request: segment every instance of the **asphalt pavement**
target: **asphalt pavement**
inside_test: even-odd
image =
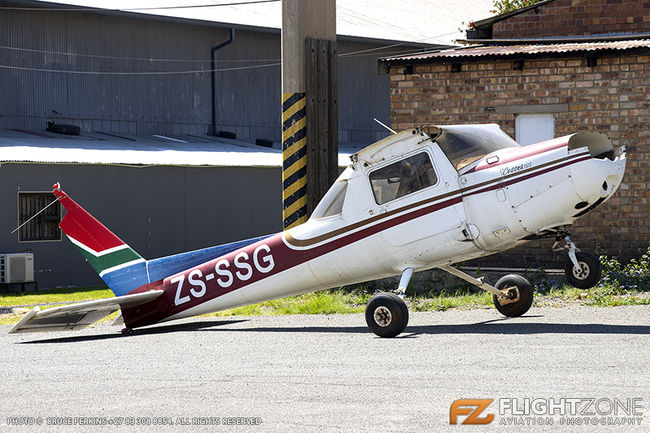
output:
[[[495,309],[422,313],[412,313],[407,331],[396,339],[381,339],[368,332],[362,315],[286,316],[184,320],[133,331],[132,335],[122,336],[119,327],[101,325],[81,331],[40,334],[7,335],[9,326],[0,327],[0,432],[110,431],[121,432],[155,431],[160,432],[439,432],[495,431],[558,432],[601,431],[650,432],[650,306],[603,308],[576,305],[562,308],[533,308],[523,318],[505,319]],[[456,402],[456,424],[450,424],[450,407],[458,399],[481,399],[477,402]],[[461,425],[474,415],[483,426]],[[488,404],[481,412],[472,404]]]

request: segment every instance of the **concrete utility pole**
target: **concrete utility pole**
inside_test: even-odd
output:
[[[283,226],[287,229],[304,222],[338,175],[338,117],[337,100],[338,86],[336,38],[336,0],[282,0],[282,129],[283,165],[282,175],[283,187]]]

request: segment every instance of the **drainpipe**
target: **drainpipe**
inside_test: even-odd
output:
[[[210,135],[216,135],[217,124],[216,95],[215,97],[216,87],[216,52],[224,47],[233,43],[235,38],[235,29],[231,27],[230,32],[230,36],[228,40],[216,46],[211,49],[211,90],[212,112],[212,123],[211,128]]]

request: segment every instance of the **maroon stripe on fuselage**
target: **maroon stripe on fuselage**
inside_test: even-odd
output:
[[[213,299],[295,267],[315,258],[332,252],[390,228],[462,202],[460,195],[453,198],[419,208],[407,213],[383,220],[356,231],[311,248],[301,249],[293,249],[286,245],[280,233],[165,279],[139,288],[130,293],[136,293],[154,289],[165,290],[164,294],[150,303],[129,309],[124,309],[123,314],[126,326],[133,327],[149,325]],[[493,190],[518,183],[572,164],[591,159],[590,155],[508,180],[495,180],[493,185],[476,191],[466,192],[463,196],[469,196]],[[264,257],[272,257],[274,267],[267,272],[260,271],[254,264],[255,251],[264,246],[268,246],[268,252],[264,249]],[[220,286],[215,266],[224,261],[228,263],[228,267],[222,267],[222,272],[225,268],[232,273],[232,283],[227,287]],[[245,279],[238,278],[235,272],[247,270],[235,266],[235,257],[248,257],[243,261],[251,267],[251,276]],[[205,293],[198,297],[192,295],[191,291],[200,292],[200,286],[188,282],[191,274],[195,275],[194,281],[201,280],[205,286]],[[178,282],[172,283],[173,278],[184,275],[182,288],[178,291]],[[189,297],[188,301],[176,305],[175,299]],[[212,278],[207,281],[206,276],[211,274]]]
[[[591,159],[591,156],[587,156],[577,159],[571,160],[562,164],[554,166],[538,171],[509,180],[504,180],[504,181],[490,186],[484,189],[482,189],[465,194],[463,196],[470,196],[498,189],[518,183],[552,171],[574,164],[580,162]]]
[[[458,197],[424,207],[368,227],[316,247],[303,250],[291,249],[285,244],[280,233],[176,275],[166,278],[162,281],[144,286],[130,293],[137,293],[154,289],[165,290],[164,294],[150,303],[122,311],[126,326],[131,327],[145,326],[154,323],[220,296],[239,289],[307,262],[317,257],[327,254],[392,227],[459,203],[463,200]],[[256,250],[265,245],[270,249],[264,257],[272,256],[274,266],[268,273],[260,272],[255,265],[253,258]],[[244,254],[249,258],[245,261],[252,269],[250,277],[244,280],[236,276],[237,271],[244,275],[243,269],[234,267],[235,257]],[[220,285],[218,279],[224,283],[228,280],[216,275],[215,267],[222,262],[221,271],[228,269],[232,274],[232,282],[227,288]],[[205,285],[205,293],[199,297],[192,296],[191,290],[198,291],[201,287],[189,283],[189,276],[194,273],[194,280],[201,280]],[[178,293],[178,282],[171,283],[179,275],[184,275],[182,288]],[[188,301],[176,305],[176,299],[183,299],[189,297]],[[227,268],[222,265],[224,260],[230,264]],[[211,278],[206,281],[206,276],[211,274]],[[197,269],[202,277],[198,277]]]

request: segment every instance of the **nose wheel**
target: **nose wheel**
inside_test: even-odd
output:
[[[553,247],[553,251],[568,250],[568,260],[565,266],[565,276],[568,282],[573,286],[580,289],[588,289],[593,287],[600,281],[602,270],[602,265],[596,256],[590,252],[580,251],[570,239],[569,234],[566,230],[562,230],[557,234],[555,243]]]
[[[565,267],[565,276],[569,283],[573,286],[580,289],[588,289],[595,286],[599,281],[601,277],[602,267],[597,257],[591,253],[582,251],[575,253],[576,259],[578,266],[575,265],[572,260],[567,260]]]

